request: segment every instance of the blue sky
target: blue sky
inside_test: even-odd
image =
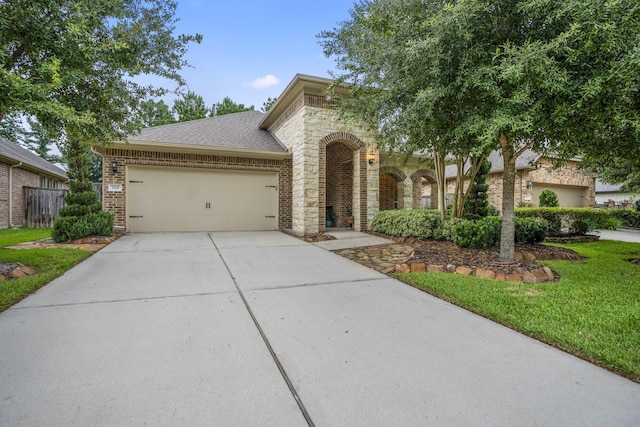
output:
[[[242,0],[231,1],[213,0],[178,0],[176,33],[203,34],[202,44],[191,44],[185,59],[195,68],[184,69],[182,73],[188,84],[188,88],[204,98],[206,105],[210,106],[228,96],[235,102],[254,106],[259,111],[267,97],[277,97],[298,72],[328,78],[328,70],[334,69],[334,60],[324,57],[316,35],[323,30],[330,30],[349,17],[353,2],[349,0],[325,0],[321,2],[284,0],[272,1]],[[172,96],[165,99],[172,106]]]

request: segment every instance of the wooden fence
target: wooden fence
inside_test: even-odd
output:
[[[53,227],[54,222],[58,215],[58,210],[64,206],[64,196],[69,190],[57,189],[36,188],[30,187],[23,187],[24,192],[25,218],[26,227],[41,228],[49,228]]]

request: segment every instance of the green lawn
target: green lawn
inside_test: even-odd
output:
[[[622,242],[602,241],[591,243],[564,245],[589,258],[584,261],[550,261],[545,263],[560,274],[561,279],[557,282],[530,285],[519,283],[497,281],[444,273],[415,273],[396,275],[402,280],[437,296],[526,334],[600,365],[640,383],[640,265],[625,261],[630,258],[640,258],[640,244]]]
[[[50,237],[51,229],[2,229],[0,235],[0,261],[7,263],[19,263],[33,267],[37,273],[32,276],[14,280],[8,280],[0,282],[0,312],[24,298],[55,278],[61,275],[76,264],[90,256],[92,252],[75,249],[62,249],[56,248],[19,250],[3,249],[6,246]]]

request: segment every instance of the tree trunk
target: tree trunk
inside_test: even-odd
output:
[[[515,184],[516,161],[517,157],[512,144],[504,132],[500,132],[500,142],[504,164],[503,176],[502,209],[502,224],[500,250],[500,262],[511,262],[515,260],[515,220],[514,216],[515,204],[514,200]]]
[[[434,153],[434,161],[436,173],[436,177],[438,192],[437,196],[438,198],[438,206],[440,213],[443,223],[446,219],[446,210],[445,199],[446,185],[445,166],[445,156],[438,153]]]

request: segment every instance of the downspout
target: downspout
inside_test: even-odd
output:
[[[9,195],[8,199],[9,205],[9,228],[14,228],[17,226],[12,223],[12,210],[13,206],[12,205],[13,193],[12,172],[14,168],[19,167],[23,165],[23,161],[20,161],[17,165],[13,165],[9,167]]]

